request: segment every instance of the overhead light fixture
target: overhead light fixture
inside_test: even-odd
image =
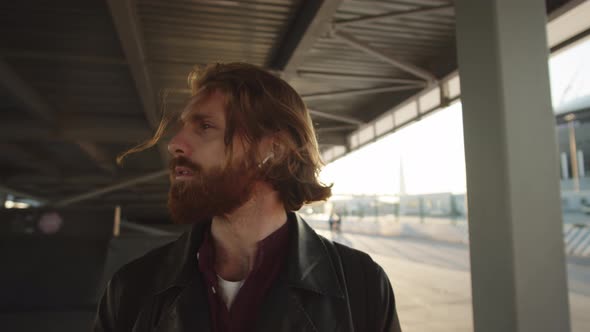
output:
[[[4,204],[4,207],[7,209],[13,209],[11,208],[20,209],[25,209],[30,207],[31,206],[27,203],[21,202],[17,202],[10,200],[6,200]]]

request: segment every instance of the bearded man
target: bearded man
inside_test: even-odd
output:
[[[317,180],[321,162],[310,116],[300,96],[284,81],[257,67],[242,63],[210,65],[198,72],[192,82],[193,96],[179,117],[177,128],[167,147],[171,155],[170,176],[171,182],[168,205],[172,221],[192,225],[191,230],[172,243],[154,250],[121,268],[111,279],[98,308],[94,331],[192,331],[358,331],[400,331],[392,288],[383,270],[367,254],[330,241],[317,234],[295,212],[304,204],[329,198],[332,189]],[[155,145],[165,134],[168,124],[164,120],[154,138],[130,153]]]

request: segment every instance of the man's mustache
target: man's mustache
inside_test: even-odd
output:
[[[192,162],[192,161],[185,157],[181,156],[175,158],[170,160],[169,165],[169,171],[174,172],[176,167],[186,167],[190,169],[194,172],[198,172],[202,170],[201,166]]]

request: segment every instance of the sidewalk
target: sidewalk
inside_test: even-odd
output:
[[[415,238],[374,236],[344,233],[333,233],[323,230],[317,232],[330,239],[369,253],[375,261],[384,268],[394,288],[398,312],[404,331],[421,332],[473,332],[472,315],[470,261],[469,245]],[[567,263],[570,310],[572,326],[572,332],[590,332],[590,318],[588,314],[590,307],[590,258],[568,257]]]
[[[342,217],[341,231],[346,233],[388,237],[422,238],[436,241],[469,244],[469,233],[467,220],[461,219],[409,216],[396,217],[391,215],[387,216],[352,217],[348,216]],[[581,214],[565,214],[564,219],[568,221],[564,224],[563,231],[565,251],[568,256],[590,257],[590,223],[586,223],[588,216]],[[316,229],[329,229],[327,216],[319,215],[303,215],[304,219]]]

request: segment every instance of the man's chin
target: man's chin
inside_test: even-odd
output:
[[[240,197],[219,197],[215,198],[211,196],[203,195],[199,197],[199,195],[192,195],[188,191],[183,194],[177,195],[170,195],[168,202],[168,208],[172,221],[176,224],[191,224],[208,221],[213,217],[226,215],[235,211],[245,203]]]
[[[226,215],[233,212],[243,205],[251,198],[255,182],[255,174],[252,172],[245,172],[243,166],[228,170],[224,174],[220,171],[203,174],[199,177],[190,181],[173,181],[170,188],[168,200],[168,207],[172,220],[178,224],[191,224],[208,220],[213,217]]]
[[[170,200],[168,202],[168,210],[173,223],[178,224],[192,224],[202,222],[209,220],[212,216],[206,211],[197,207],[186,206],[186,204]]]

